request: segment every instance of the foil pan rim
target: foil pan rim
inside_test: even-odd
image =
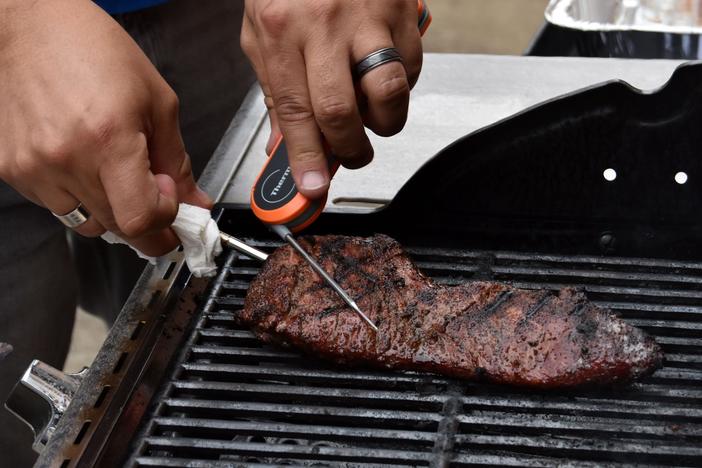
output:
[[[657,24],[622,24],[611,22],[600,22],[574,17],[571,13],[572,6],[575,0],[550,0],[545,12],[545,18],[548,23],[565,28],[586,31],[600,32],[617,31],[633,31],[663,33],[676,34],[702,34],[702,26],[688,26]]]

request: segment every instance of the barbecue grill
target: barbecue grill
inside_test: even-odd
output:
[[[702,134],[696,129],[702,117],[702,65],[686,65],[677,70],[666,86],[654,93],[642,93],[620,82],[608,82],[555,99],[559,95],[618,75],[647,90],[662,85],[678,63],[580,59],[491,58],[428,55],[423,79],[413,96],[413,113],[406,134],[391,141],[376,140],[378,180],[367,181],[361,196],[349,192],[363,172],[339,174],[330,197],[331,205],[309,232],[365,235],[383,231],[399,240],[423,272],[443,283],[453,284],[473,279],[504,281],[521,288],[559,288],[571,284],[585,290],[590,298],[654,335],[666,353],[665,366],[649,378],[626,387],[548,392],[530,391],[414,373],[397,373],[335,367],[292,350],[262,345],[251,332],[235,325],[248,285],[261,265],[232,251],[222,256],[218,275],[210,281],[192,279],[177,252],[145,272],[92,367],[86,371],[44,446],[37,466],[170,466],[174,467],[303,466],[363,467],[378,466],[697,466],[702,465],[702,256],[699,246],[702,163],[696,153]],[[266,251],[280,244],[246,209],[247,191],[259,165],[267,130],[259,91],[248,97],[204,176],[209,191],[220,200],[216,213],[221,228]],[[405,153],[405,163],[383,172],[396,152]]]

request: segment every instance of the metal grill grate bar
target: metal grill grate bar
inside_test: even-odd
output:
[[[484,428],[490,426],[496,430],[509,427],[518,428],[523,433],[550,433],[555,429],[560,434],[565,433],[582,435],[595,433],[616,434],[631,438],[637,435],[661,438],[686,436],[697,437],[702,437],[702,425],[685,423],[677,426],[661,424],[661,421],[636,419],[615,418],[561,415],[545,415],[532,413],[524,414],[514,414],[509,412],[481,411],[469,408],[470,414],[458,415],[457,419],[462,424]]]
[[[199,460],[191,458],[179,458],[151,457],[138,457],[135,461],[140,466],[176,467],[183,468],[237,468],[241,467],[252,468],[280,468],[281,464],[256,463],[248,460],[245,464],[239,462],[212,460]],[[345,462],[335,462],[325,461],[322,466],[332,468],[348,468],[349,464]],[[376,463],[361,463],[353,462],[353,468],[377,468],[380,466]],[[286,462],[285,466],[291,468],[309,466],[306,464],[297,464],[290,462]],[[391,465],[394,466],[404,466],[402,465]],[[316,466],[321,466],[317,462]]]
[[[373,443],[399,440],[420,445],[430,445],[434,443],[435,433],[429,432],[368,428],[329,426],[317,427],[306,425],[275,422],[249,422],[194,418],[156,418],[157,431],[176,431],[180,432],[193,431],[209,431],[213,433],[238,433],[242,432],[258,436],[295,438],[303,438],[313,434],[331,440],[364,440]]]
[[[275,380],[287,380],[293,378],[300,382],[305,381],[311,383],[354,383],[359,385],[370,384],[379,388],[397,387],[403,383],[413,385],[447,384],[448,380],[437,377],[414,374],[399,374],[391,381],[384,381],[388,374],[362,372],[339,372],[315,368],[295,368],[277,367],[268,365],[252,366],[233,364],[213,364],[185,363],[181,366],[184,371],[200,376],[213,375],[225,376],[230,375],[236,377]]]
[[[643,454],[653,461],[653,456],[676,456],[697,455],[699,451],[697,447],[692,447],[681,445],[666,445],[660,442],[650,443],[643,443],[636,441],[613,439],[602,439],[582,437],[575,437],[569,438],[562,435],[553,435],[534,437],[504,436],[473,434],[464,433],[457,436],[456,444],[479,449],[487,447],[496,448],[503,447],[507,449],[518,447],[530,449],[543,449],[537,452],[544,454],[544,449],[573,452],[577,451],[592,458],[605,458],[625,454],[630,455]],[[578,456],[570,452],[569,456]]]
[[[358,389],[318,387],[287,385],[243,384],[224,382],[198,381],[175,381],[172,386],[177,390],[193,394],[212,392],[218,392],[243,398],[247,396],[252,396],[261,398],[270,397],[279,399],[284,396],[297,401],[310,400],[321,402],[328,400],[336,400],[356,405],[363,403],[367,404],[377,402],[392,402],[404,405],[415,405],[419,404],[429,406],[434,410],[440,409],[446,398],[441,395],[423,395],[414,393],[382,391],[375,390],[371,393],[362,389]]]
[[[216,456],[231,452],[251,456],[264,456],[268,457],[272,455],[295,458],[305,458],[310,455],[316,460],[329,460],[361,462],[372,462],[390,464],[402,464],[402,462],[429,462],[430,454],[405,450],[370,449],[360,447],[348,448],[319,445],[314,446],[288,445],[273,445],[261,443],[244,443],[228,441],[181,438],[155,437],[147,437],[146,442],[157,449],[181,449],[198,452],[211,452]]]
[[[288,404],[258,403],[210,400],[196,400],[181,398],[166,398],[163,403],[172,410],[177,412],[192,411],[210,412],[221,415],[225,413],[238,416],[250,414],[271,418],[299,416],[320,418],[329,420],[344,418],[348,421],[356,421],[360,423],[371,421],[380,424],[401,424],[409,422],[419,422],[428,426],[441,419],[438,415],[428,412],[335,407],[327,406],[294,405]]]

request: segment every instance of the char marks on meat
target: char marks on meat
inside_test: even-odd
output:
[[[249,289],[239,322],[253,328],[263,341],[288,344],[337,363],[356,364],[400,370],[425,371],[455,377],[538,388],[557,388],[628,381],[651,373],[663,363],[661,350],[652,337],[629,325],[606,309],[595,306],[580,292],[568,287],[556,293],[544,290],[522,290],[495,282],[470,282],[455,286],[439,285],[421,273],[396,241],[383,234],[367,238],[336,236],[305,237],[299,241],[354,298],[361,308],[379,327],[377,335],[311,269],[289,246],[281,247],[270,256]]]

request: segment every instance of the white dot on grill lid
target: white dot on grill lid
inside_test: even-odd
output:
[[[675,174],[674,178],[677,183],[681,185],[686,183],[688,179],[688,175],[684,172],[679,172]]]
[[[611,168],[608,168],[604,170],[603,175],[604,179],[610,182],[615,180],[617,176],[617,174],[615,170]]]

